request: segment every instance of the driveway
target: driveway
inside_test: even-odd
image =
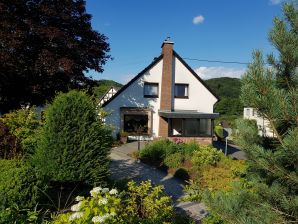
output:
[[[183,190],[183,182],[180,180],[165,172],[145,164],[139,162],[129,156],[135,151],[137,151],[138,147],[137,142],[132,142],[113,149],[111,153],[111,162],[110,169],[113,180],[130,179],[139,182],[150,179],[153,184],[159,185],[163,185],[167,194],[171,196],[173,200],[175,208],[179,211],[188,215],[194,219],[194,220],[199,221],[207,214],[206,209],[203,203],[187,202],[180,202],[177,200],[184,195]],[[141,141],[141,148],[144,147],[145,143]]]

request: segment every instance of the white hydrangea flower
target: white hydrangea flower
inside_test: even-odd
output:
[[[84,200],[84,197],[82,196],[77,196],[75,199],[75,201],[79,202],[80,201]]]
[[[71,207],[71,211],[75,211],[74,212],[80,211],[81,205],[82,207],[82,203],[80,200],[80,202],[72,206]]]
[[[108,200],[105,198],[103,198],[99,200],[98,203],[100,205],[104,204],[102,205],[104,205],[108,203]]]
[[[91,196],[94,197],[98,195],[102,189],[101,187],[97,187],[93,188],[90,192]]]
[[[83,212],[77,212],[73,213],[69,218],[69,221],[74,221],[74,220],[82,218],[84,214]]]
[[[118,194],[118,191],[116,189],[112,189],[112,191],[111,189],[109,193],[110,195],[114,195]]]
[[[103,187],[102,192],[105,193],[109,192],[109,188],[104,188]]]
[[[106,217],[104,216],[95,216],[92,218],[92,222],[95,223],[103,223],[105,221]]]

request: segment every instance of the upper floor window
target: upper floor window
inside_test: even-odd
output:
[[[157,98],[158,96],[158,83],[150,83],[146,82],[145,84],[144,82],[144,97],[148,97],[148,98],[152,97],[153,98]]]
[[[189,85],[187,84],[175,84],[175,90],[174,95],[175,93],[175,98],[188,98],[189,96]]]

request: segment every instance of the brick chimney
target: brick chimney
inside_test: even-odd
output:
[[[173,109],[172,100],[172,96],[173,92],[172,88],[173,84],[173,79],[172,75],[173,71],[172,72],[173,66],[173,45],[174,43],[170,40],[169,36],[163,43],[161,47],[162,49],[163,60],[162,77],[161,85],[160,104],[160,110],[166,110],[170,111]],[[168,120],[165,118],[160,117],[159,124],[159,136],[164,137],[168,137]]]

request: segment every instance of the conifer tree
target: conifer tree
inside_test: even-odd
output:
[[[251,125],[251,122],[245,121],[238,121],[238,127],[239,131],[238,142],[242,149],[246,151],[248,156],[249,169],[246,179],[246,186],[235,188],[233,192],[221,192],[213,195],[209,194],[206,198],[207,204],[210,206],[214,213],[230,223],[298,223],[298,6],[293,3],[288,3],[283,5],[284,18],[275,18],[273,28],[269,34],[269,39],[278,52],[277,58],[272,54],[268,56],[268,62],[271,66],[266,66],[261,52],[256,50],[253,54],[253,62],[249,65],[246,73],[242,80],[242,88],[241,99],[244,105],[255,108],[260,116],[262,116],[268,120],[274,132],[275,137],[271,139],[258,136],[258,132],[255,126]]]

